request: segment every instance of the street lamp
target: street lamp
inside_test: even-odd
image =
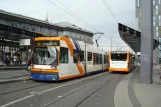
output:
[[[94,35],[99,34],[101,35],[95,40],[97,45],[97,47],[99,47],[98,42],[97,42],[100,37],[105,33],[102,32],[98,32],[94,33]]]

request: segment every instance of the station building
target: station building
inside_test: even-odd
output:
[[[47,21],[45,21],[29,17],[18,14],[13,13],[4,11],[5,10],[0,10],[0,64],[1,66],[5,65],[9,66],[14,65],[13,60],[14,55],[17,55],[21,57],[21,63],[16,65],[26,65],[26,63],[29,57],[30,57],[31,49],[31,48],[33,44],[32,42],[35,37],[42,36],[61,36],[65,35],[74,39],[78,40],[83,41],[86,43],[94,44],[93,43],[93,32],[86,30],[68,22],[63,22],[52,24],[54,23],[50,23]],[[30,39],[31,41],[30,45],[28,46],[20,46],[20,40],[23,39]],[[9,63],[4,63],[4,60],[6,60],[5,56],[10,56],[6,58],[11,62]]]

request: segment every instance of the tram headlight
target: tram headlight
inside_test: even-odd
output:
[[[52,65],[51,68],[52,69],[57,69],[57,67]]]

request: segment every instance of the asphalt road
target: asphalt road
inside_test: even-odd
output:
[[[30,80],[26,81],[4,84],[0,85],[0,107],[114,107],[114,95],[117,85],[126,74],[116,74],[108,72],[105,72],[101,73],[84,77],[60,82],[39,82]]]
[[[24,76],[28,76],[29,75],[29,71],[24,70],[26,69],[21,69],[17,70],[13,69],[14,70],[10,70],[0,71],[0,80],[6,79],[10,79]]]

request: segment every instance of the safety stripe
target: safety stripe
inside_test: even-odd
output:
[[[80,46],[77,40],[75,40],[78,46],[79,50],[81,50]]]
[[[71,56],[73,56],[73,54],[74,48],[72,43],[69,38],[65,37],[61,37],[61,40],[65,41],[71,53]]]
[[[111,68],[110,66],[109,71],[113,71],[122,72],[129,72],[129,68]],[[118,71],[118,69],[119,69],[119,70]]]
[[[60,76],[59,80],[64,80],[73,78],[82,76],[84,75],[78,74],[76,75],[69,76],[61,77]]]
[[[76,40],[74,39],[72,39],[77,51],[81,50],[80,49],[80,48]]]
[[[72,43],[69,38],[65,37],[61,37],[61,40],[64,40],[68,46],[72,56],[73,56],[73,55],[74,51],[73,53],[74,48],[72,44]],[[83,67],[80,63],[79,61],[78,63],[76,63],[77,68],[80,73],[80,75],[84,75],[84,72]],[[73,42],[74,42],[74,41],[73,40]]]

